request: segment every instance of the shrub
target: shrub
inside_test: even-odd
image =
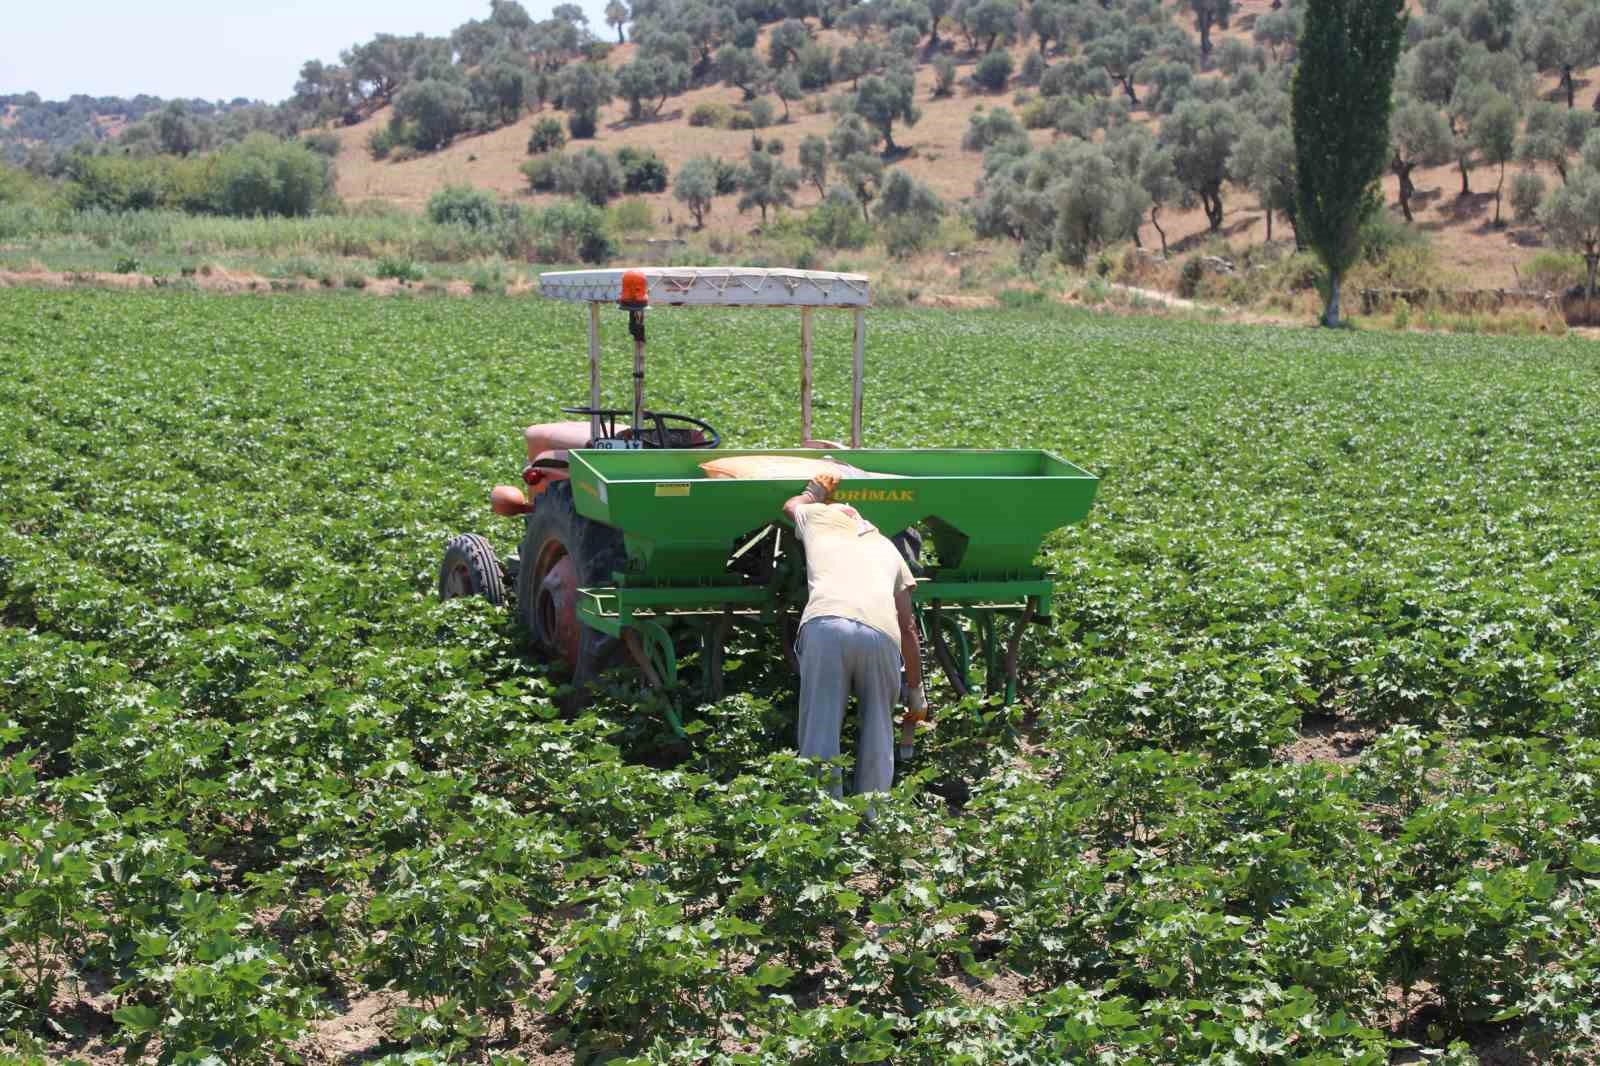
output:
[[[730,195],[737,191],[742,182],[743,167],[718,157],[714,161],[714,187],[716,195]]]
[[[641,199],[632,199],[622,201],[608,209],[610,228],[616,233],[648,233],[654,230],[655,225],[653,212],[650,203]]]
[[[1019,75],[1020,84],[1031,86],[1039,84],[1046,68],[1046,64],[1042,55],[1035,51],[1030,51],[1024,60]]]
[[[1378,212],[1362,225],[1360,232],[1362,256],[1367,262],[1376,264],[1390,257],[1398,250],[1405,247],[1414,247],[1426,244],[1426,237],[1415,229],[1393,220],[1387,212]]]
[[[579,109],[568,113],[567,125],[573,139],[592,139],[597,131],[598,123],[598,109]]]
[[[981,152],[1000,142],[1026,136],[1011,111],[1003,108],[971,113],[969,117],[968,127],[963,136],[961,144],[963,150]]]
[[[467,185],[450,185],[434,193],[428,203],[426,211],[428,218],[436,224],[462,225],[475,229],[485,229],[497,222],[501,215],[501,206],[492,192]]]
[[[527,147],[528,154],[533,155],[562,150],[567,141],[566,133],[559,121],[553,117],[547,116],[538,121],[532,128]]]
[[[601,208],[610,200],[620,195],[624,188],[623,170],[616,158],[595,148],[587,148],[583,152],[567,157],[558,177],[558,192],[578,196]]]
[[[528,182],[531,192],[551,192],[556,190],[559,175],[564,158],[560,153],[529,159],[520,166],[520,171]]]
[[[703,102],[693,108],[688,118],[688,125],[696,127],[728,128],[733,111],[726,104]]]
[[[341,139],[335,133],[325,130],[318,130],[306,134],[302,137],[302,142],[306,148],[321,155],[331,158],[337,157],[342,145]]]
[[[772,125],[775,119],[775,109],[770,99],[766,97],[759,97],[751,103],[749,111],[751,122],[754,128],[763,129]]]
[[[1515,221],[1519,223],[1529,223],[1535,220],[1538,209],[1545,197],[1545,183],[1541,175],[1528,171],[1520,171],[1512,180],[1509,195],[1509,201]]]
[[[997,50],[984,56],[978,63],[974,70],[973,79],[980,89],[989,92],[1000,92],[1004,90],[1013,72],[1013,62],[1009,53],[1002,50]]]
[[[946,56],[940,56],[933,64],[935,75],[935,83],[933,93],[934,98],[945,98],[952,95],[957,77],[957,65],[953,58]]]
[[[666,191],[669,180],[669,170],[667,164],[651,149],[640,150],[629,146],[619,150],[616,157],[623,176],[623,191],[630,193],[657,193]]]
[[[835,188],[806,216],[805,233],[820,245],[835,249],[858,249],[864,247],[872,235],[871,227],[862,219],[859,208],[853,196],[845,190]]]
[[[604,212],[590,203],[577,200],[553,206],[544,212],[540,220],[540,227],[546,241],[545,251],[552,252],[547,258],[570,261],[573,257],[592,264],[604,263],[615,254],[616,248],[606,229]]]
[[[1563,292],[1584,282],[1586,278],[1586,270],[1582,255],[1570,252],[1542,251],[1532,257],[1523,269],[1521,274],[1524,285],[1542,291]]]
[[[378,262],[375,273],[378,278],[398,280],[403,283],[408,283],[423,280],[424,274],[422,268],[409,259],[393,256],[384,256]]]
[[[332,176],[329,161],[298,143],[280,141],[265,133],[254,133],[236,146],[215,154],[209,161],[211,165],[202,172],[211,191],[211,206],[217,213],[242,217],[265,216],[303,216],[311,214],[330,194]]]
[[[372,159],[376,161],[380,161],[389,157],[396,143],[394,130],[387,126],[382,126],[372,131],[366,141],[366,147]]]
[[[798,80],[802,89],[815,92],[826,89],[831,85],[834,79],[834,55],[832,49],[820,43],[811,43],[800,49],[797,67]]]

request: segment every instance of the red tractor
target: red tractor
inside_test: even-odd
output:
[[[514,582],[516,610],[540,653],[568,668],[577,683],[589,679],[616,659],[620,641],[579,621],[578,589],[606,585],[627,565],[622,532],[578,513],[568,475],[569,451],[584,448],[608,450],[718,448],[722,435],[702,419],[644,408],[645,312],[650,305],[791,306],[801,309],[801,447],[843,450],[841,443],[811,439],[812,308],[847,307],[856,309],[856,352],[852,415],[852,447],[860,446],[863,385],[864,309],[868,300],[867,279],[859,275],[737,268],[655,268],[639,270],[592,270],[541,274],[543,296],[589,304],[589,405],[561,410],[580,419],[533,424],[524,430],[527,461],[522,473],[523,487],[499,484],[490,493],[494,513],[526,518],[520,549],[502,565],[489,541],[476,534],[462,534],[449,541],[440,569],[439,590],[442,598],[477,595],[504,605],[507,581]],[[627,311],[634,350],[632,410],[601,407],[599,327],[602,307],[613,304]]]

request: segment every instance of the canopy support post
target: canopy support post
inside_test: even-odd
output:
[[[862,448],[865,340],[866,326],[864,308],[856,307],[854,317],[854,352],[851,420],[851,448]]]
[[[600,343],[599,338],[600,316],[600,303],[591,301],[589,305],[590,314],[589,318],[588,337],[590,377],[589,406],[593,411],[601,406],[600,372]],[[590,441],[599,439],[602,433],[599,415],[590,415]]]
[[[813,380],[813,308],[805,305],[801,310],[801,330],[802,356],[800,382],[801,422],[801,443],[813,440],[813,419],[812,402]]]
[[[632,435],[638,441],[643,430],[643,403],[645,372],[645,354],[646,346],[643,310],[630,310],[630,332],[634,339]],[[667,446],[667,440],[657,442],[662,446]]]

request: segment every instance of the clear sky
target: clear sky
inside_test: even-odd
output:
[[[379,33],[444,35],[468,19],[488,17],[489,0],[119,0],[6,0],[0,40],[0,95],[32,91],[47,99],[63,99],[75,93],[129,97],[142,93],[158,96],[229,100],[240,96],[275,103],[291,95],[302,62],[312,58],[335,62],[341,49]],[[605,0],[578,0],[602,38],[612,33],[601,17]],[[545,18],[558,0],[521,0],[533,18]]]

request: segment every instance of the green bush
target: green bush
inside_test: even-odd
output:
[[[404,136],[397,136],[421,152],[432,151],[449,144],[455,137],[468,129],[468,114],[470,95],[466,89],[451,82],[433,78],[425,78],[402,89],[395,97],[391,122]]]
[[[1360,232],[1361,255],[1367,262],[1376,264],[1390,257],[1399,249],[1425,246],[1427,242],[1425,235],[1413,228],[1395,220],[1386,210],[1375,214],[1362,225]]]
[[[550,207],[541,215],[540,228],[546,243],[541,250],[541,258],[557,261],[569,261],[575,259],[594,264],[604,263],[616,254],[616,248],[607,231],[605,211],[579,199]]]
[[[1560,252],[1546,250],[1535,254],[1520,271],[1524,285],[1542,291],[1563,292],[1573,287],[1584,283],[1586,279],[1586,268],[1582,256],[1572,252]]]
[[[376,161],[380,161],[388,158],[396,144],[395,133],[387,124],[373,130],[366,139],[366,147],[372,159]]]
[[[723,103],[703,102],[693,108],[687,120],[689,125],[695,127],[728,128],[733,114],[732,109]]]
[[[651,232],[655,229],[654,214],[649,202],[641,199],[630,199],[619,202],[607,209],[610,227],[614,232],[630,234]]]
[[[623,174],[623,191],[629,193],[658,193],[666,191],[669,183],[669,167],[653,150],[625,146],[617,152],[616,158]]]
[[[1002,92],[1012,76],[1013,62],[1008,51],[997,50],[987,54],[979,61],[974,70],[973,79],[980,89],[990,92]]]
[[[598,126],[598,110],[591,108],[575,110],[568,114],[567,125],[573,139],[581,140],[594,138]]]
[[[527,181],[531,192],[551,192],[556,190],[564,157],[558,153],[527,160],[518,168]]]
[[[872,229],[861,217],[859,208],[854,198],[848,194],[830,190],[829,195],[806,215],[805,233],[820,245],[834,249],[861,249],[872,238]]]
[[[562,149],[567,141],[566,133],[558,119],[547,116],[538,120],[532,128],[527,147],[528,155],[541,154]]]
[[[433,194],[428,203],[426,211],[427,217],[434,223],[448,225],[461,225],[476,229],[490,228],[502,218],[503,207],[492,192],[467,185],[450,185]]]
[[[375,272],[377,278],[397,280],[406,283],[421,281],[425,275],[423,269],[410,259],[388,256],[379,259]]]
[[[763,129],[772,125],[776,116],[775,109],[770,99],[766,97],[760,97],[750,103],[749,114],[752,126],[757,129]]]
[[[1545,183],[1541,175],[1528,171],[1520,171],[1512,179],[1508,197],[1515,221],[1524,224],[1533,222],[1545,197]]]
[[[342,147],[342,142],[338,135],[328,130],[316,130],[303,135],[302,142],[308,149],[321,155],[331,158],[337,157]]]
[[[210,154],[179,159],[170,157],[76,156],[69,165],[69,202],[80,210],[96,209],[111,212],[142,211],[165,207],[196,213],[228,215],[237,217],[304,216],[331,203],[332,162],[297,142],[284,142],[264,133],[254,133],[239,143]]]

